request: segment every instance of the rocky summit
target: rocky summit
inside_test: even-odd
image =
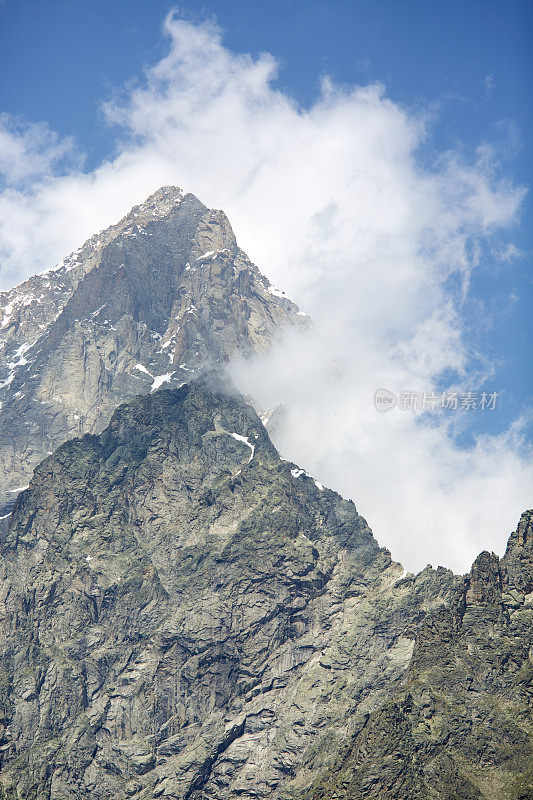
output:
[[[503,558],[482,552],[466,577],[428,567],[417,575],[407,574],[376,541],[355,506],[279,456],[255,411],[216,377],[206,378],[139,396],[118,407],[104,431],[68,441],[37,466],[29,487],[19,495],[1,536],[0,798],[42,800],[119,799],[212,800],[326,800],[527,800],[533,796],[533,752],[532,748],[533,512],[524,514]],[[151,358],[169,359],[165,332],[135,309],[132,279],[124,277],[124,294],[104,312],[110,328],[130,325],[131,339],[145,347],[143,364],[156,375]],[[77,326],[78,301],[74,292],[66,319],[50,323],[58,348],[83,340],[87,318]],[[250,347],[266,319],[263,294],[248,318]],[[100,280],[79,268],[78,285],[103,287],[110,261]],[[196,221],[206,214],[192,198],[181,202]],[[149,307],[169,309],[170,298],[162,291]],[[43,346],[41,377],[54,358]],[[116,370],[109,385],[132,387]],[[227,269],[224,257],[207,262],[217,269]],[[131,299],[129,324],[120,314]],[[227,333],[220,353],[235,345]],[[175,336],[177,360],[185,357]],[[94,305],[105,296],[94,288]]]
[[[117,405],[136,395],[149,392],[165,384],[182,384],[208,365],[220,363],[239,352],[245,355],[266,350],[277,332],[287,325],[307,326],[309,319],[262,275],[238,246],[225,213],[208,209],[197,198],[174,187],[164,187],[134,209],[116,225],[95,236],[57,266],[0,295],[0,516],[10,509],[19,490],[26,485],[36,464],[70,437],[103,431]]]

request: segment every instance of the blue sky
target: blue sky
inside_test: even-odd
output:
[[[0,279],[2,288],[49,266],[163,183],[177,183],[228,213],[241,244],[267,275],[315,317],[317,337],[241,378],[253,394],[290,406],[294,424],[281,444],[287,454],[326,483],[359,501],[385,543],[416,552],[429,520],[420,512],[431,497],[433,542],[457,532],[449,544],[462,565],[483,546],[498,548],[523,507],[531,479],[531,460],[522,448],[530,432],[533,401],[531,260],[533,255],[531,53],[533,7],[530,2],[311,0],[179,3],[139,0],[5,0],[0,5],[0,177]],[[438,390],[452,387],[500,392],[496,410],[411,419],[406,413],[376,414],[372,405],[373,390]],[[345,372],[337,386],[322,380],[333,356]],[[398,542],[386,538],[391,506],[397,523]],[[476,542],[477,526],[484,528],[485,541]]]
[[[187,3],[135,0],[125,2],[90,0],[5,0],[0,29],[0,84],[3,109],[36,120],[47,119],[57,131],[74,134],[94,160],[107,154],[113,142],[99,123],[97,110],[102,98],[141,73],[142,67],[160,58],[166,47],[160,36],[161,20],[173,5],[194,21],[213,15],[224,30],[226,45],[237,52],[270,52],[282,61],[280,83],[301,103],[308,104],[316,94],[320,74],[328,73],[341,83],[366,83],[369,79],[383,81],[392,97],[406,104],[437,104],[441,112],[435,131],[435,146],[476,146],[481,138],[506,136],[504,124],[514,125],[520,142],[528,142],[532,135],[531,46],[533,8],[527,0],[487,1],[459,0],[372,0],[329,0],[264,0]],[[518,154],[510,168],[520,180],[532,169],[524,152]]]

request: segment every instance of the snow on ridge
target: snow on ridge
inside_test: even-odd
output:
[[[311,478],[316,486],[320,491],[324,491],[324,487],[322,484],[307,473],[306,470],[299,468],[291,468],[291,475],[295,478],[301,477],[302,475],[307,478]],[[284,460],[286,459],[281,459]]]
[[[26,307],[41,304],[43,300],[48,299],[50,309],[52,313],[46,324],[51,324],[60,315],[65,303],[65,298],[71,295],[73,288],[69,281],[65,282],[65,276],[80,264],[82,252],[97,237],[93,238],[54,265],[27,277],[14,286],[0,294],[7,303],[0,310],[2,317],[0,324],[0,330],[6,328],[15,313]]]
[[[175,206],[180,204],[186,195],[181,188],[172,186],[161,187],[144,201],[138,205],[133,207],[128,215],[137,216],[144,213],[156,218],[160,218],[164,216]]]
[[[288,299],[285,292],[271,285],[268,288],[268,292],[272,295],[279,298],[284,299]]]
[[[25,281],[9,290],[5,294],[8,300],[2,311],[2,319],[0,323],[0,329],[5,329],[12,318],[14,313],[22,308],[30,306],[36,302],[38,303],[45,297],[39,289],[29,293],[20,289],[31,279],[26,279]]]
[[[144,222],[165,217],[175,207],[181,203],[185,196],[184,192],[178,187],[166,186],[159,189],[139,205],[134,207],[118,221],[92,235],[80,246],[62,258],[55,264],[25,278],[14,286],[0,293],[8,298],[12,293],[16,296],[22,287],[30,281],[53,274],[65,275],[77,267],[82,260],[89,259],[99,252],[127,227],[133,217],[136,223],[140,221]],[[10,320],[6,318],[7,305],[4,309],[4,316],[0,324],[0,329],[4,328]],[[140,233],[147,233],[142,226],[138,226]]]
[[[228,434],[236,440],[241,442],[247,445],[251,450],[251,454],[248,460],[248,464],[254,456],[255,450],[255,445],[250,442],[248,438],[242,435],[238,434],[234,432]]]
[[[259,415],[261,420],[262,424],[266,427],[271,418],[274,411],[274,409],[271,409]]]
[[[280,299],[287,300],[294,308],[294,304],[287,295],[285,291],[280,289],[276,287],[271,284],[267,286],[263,283],[264,288],[273,296]],[[296,312],[297,316],[306,318],[310,318],[309,314],[300,310],[296,305]]]

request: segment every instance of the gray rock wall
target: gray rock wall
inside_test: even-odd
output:
[[[533,607],[523,569],[531,555],[531,514],[525,516],[502,561],[483,553],[466,579],[441,568],[407,576],[378,545],[354,506],[279,457],[257,415],[241,398],[204,380],[173,390],[162,390],[120,406],[104,432],[67,443],[37,468],[29,489],[20,495],[2,540],[1,700],[2,720],[0,785],[5,798],[213,798],[499,798],[515,800],[531,791],[530,640]]]

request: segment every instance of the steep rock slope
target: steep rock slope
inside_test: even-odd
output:
[[[208,209],[196,198],[174,187],[165,187],[134,209],[116,225],[95,236],[52,271],[31,278],[0,297],[0,510],[8,511],[19,488],[26,485],[35,465],[62,442],[81,433],[102,431],[116,406],[133,396],[156,389],[166,382],[180,384],[208,364],[224,361],[237,351],[247,354],[264,351],[284,324],[305,326],[308,321],[289,300],[272,287],[238,247],[229,222],[222,212]]]
[[[476,559],[468,576],[448,604],[430,613],[418,630],[413,656],[401,686],[393,691],[384,706],[370,714],[363,728],[347,740],[336,763],[323,773],[304,796],[308,800],[361,800],[368,798],[467,798],[471,800],[529,800],[533,795],[533,512],[524,513],[501,561],[495,555],[484,552]]]
[[[527,715],[531,694],[532,536],[531,515],[525,515],[500,565],[494,556],[482,553],[466,580],[442,568],[408,576],[375,541],[354,506],[279,457],[256,413],[240,399],[205,380],[139,397],[118,408],[105,432],[65,443],[38,467],[28,490],[20,494],[1,540],[0,797],[60,800],[84,798],[172,798],[176,800],[336,798],[493,798],[513,800],[530,792],[531,730]]]

